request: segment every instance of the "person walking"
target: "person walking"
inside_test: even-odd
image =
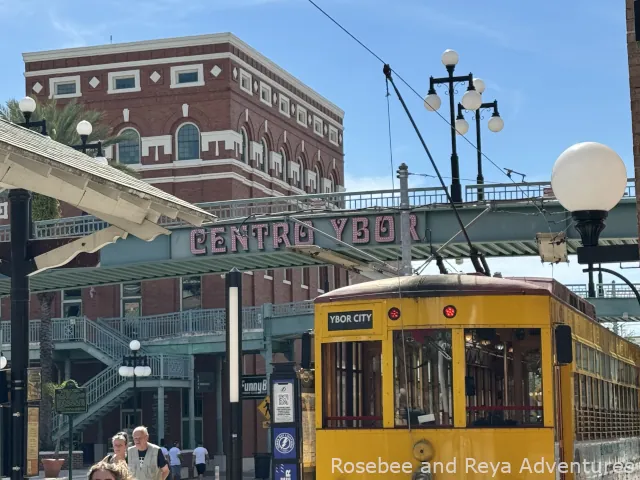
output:
[[[127,459],[127,450],[129,441],[127,432],[119,432],[112,437],[113,453],[106,456],[102,461],[109,463],[117,463],[121,462],[126,463]]]
[[[169,474],[169,467],[163,454],[159,446],[148,442],[149,436],[147,428],[143,426],[135,427],[132,435],[133,437],[134,445],[128,449],[128,458],[127,458],[129,469],[136,480],[165,480]]]
[[[170,464],[170,468],[172,476],[172,480],[180,480],[181,474],[181,451],[179,448],[179,442],[175,441],[173,447],[169,451]]]
[[[164,438],[160,440],[160,445],[162,453],[164,456],[168,464],[169,460],[169,452],[167,448],[166,447],[165,439]]]
[[[198,442],[196,447],[193,452],[193,460],[198,476],[198,480],[204,480],[204,476],[206,471],[206,465],[209,458],[209,453],[207,449],[203,447],[202,442]]]

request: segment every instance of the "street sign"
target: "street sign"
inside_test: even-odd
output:
[[[275,404],[272,408],[274,415],[273,423],[291,423],[295,422],[294,401],[294,386],[292,381],[275,382],[274,388],[275,400]]]
[[[268,393],[268,384],[266,375],[246,375],[242,377],[241,393],[242,399],[263,399]]]
[[[86,389],[79,387],[76,382],[72,380],[69,380],[65,382],[64,386],[55,390],[55,409],[58,414],[71,415],[86,413],[87,411],[87,406]]]
[[[270,396],[266,396],[263,401],[259,404],[257,408],[262,414],[266,419],[267,421],[271,419],[270,410]]]
[[[196,375],[196,392],[198,393],[213,392],[215,387],[215,376],[213,372],[197,372]]]

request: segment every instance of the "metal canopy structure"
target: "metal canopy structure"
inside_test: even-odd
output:
[[[180,220],[195,226],[215,221],[215,215],[169,194],[138,179],[107,165],[102,165],[85,154],[31,130],[0,119],[0,187],[8,189],[24,189],[54,198],[76,207],[109,223],[109,227],[38,256],[34,259],[35,265],[31,275],[66,264],[71,259],[82,252],[91,253],[130,234],[146,241],[151,241],[160,235],[168,235],[172,232],[159,224],[167,219]]]

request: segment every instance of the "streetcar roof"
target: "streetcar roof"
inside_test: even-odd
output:
[[[448,274],[444,275],[425,275],[403,276],[371,281],[340,288],[316,297],[315,303],[325,303],[355,299],[391,298],[406,297],[412,298],[421,297],[427,297],[485,295],[520,295],[555,296],[552,290],[553,280],[537,278],[533,282],[471,274]]]

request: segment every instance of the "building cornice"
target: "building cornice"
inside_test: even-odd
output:
[[[231,33],[220,33],[206,35],[170,38],[144,41],[55,50],[23,53],[23,59],[25,63],[91,56],[95,56],[153,50],[157,50],[214,44],[228,43],[244,51],[258,61],[298,89],[302,91],[311,98],[327,107],[340,117],[344,118],[344,111],[311,88],[303,83],[288,72]]]

